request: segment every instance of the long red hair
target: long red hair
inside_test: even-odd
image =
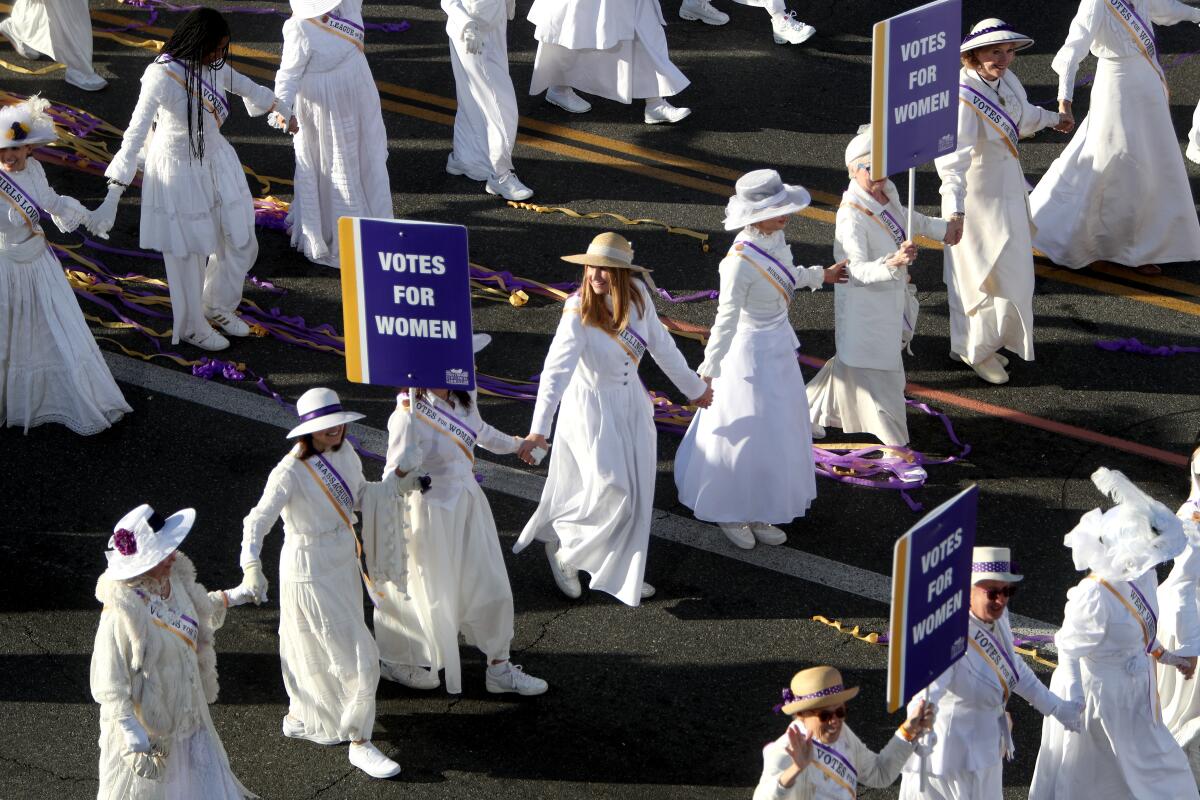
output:
[[[588,270],[596,267],[585,267],[580,288],[581,303],[580,312],[583,323],[614,333],[623,329],[628,325],[631,304],[637,307],[639,314],[645,314],[645,301],[637,283],[641,282],[632,276],[632,270],[621,268],[604,268],[608,276],[609,294],[612,299],[612,311],[610,312],[603,295],[596,294],[592,289],[588,278]]]

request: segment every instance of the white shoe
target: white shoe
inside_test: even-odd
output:
[[[571,113],[578,114],[585,113],[591,110],[591,104],[582,98],[570,86],[555,86],[548,89],[545,94],[545,98],[548,102],[561,108]]]
[[[563,594],[572,599],[576,599],[582,596],[582,589],[577,570],[562,561],[558,556],[558,542],[547,542],[545,549],[555,583]]]
[[[19,56],[28,60],[36,60],[40,58],[42,54],[38,51],[21,42],[10,30],[11,21],[10,17],[0,21],[0,34],[7,38]]]
[[[823,439],[826,437],[827,433],[826,429],[821,425],[814,422],[811,425],[811,431],[812,439],[817,440]]]
[[[752,549],[756,543],[756,539],[749,525],[745,523],[719,523],[719,527],[726,536],[733,544],[742,549]]]
[[[307,733],[304,724],[299,720],[295,719],[289,715],[285,715],[282,722],[282,732],[285,737],[307,740],[323,746],[330,746],[340,744],[340,740],[323,738],[316,735]]]
[[[349,750],[349,762],[373,778],[382,779],[390,778],[400,773],[401,769],[400,765],[385,755],[368,740],[362,744],[351,743]]]
[[[69,68],[65,71],[64,81],[71,85],[86,91],[99,91],[105,88],[109,84],[106,80],[94,72],[90,73],[84,73],[80,71]]]
[[[700,21],[706,24],[716,26],[724,25],[729,22],[730,17],[725,13],[720,11],[713,6],[709,0],[683,0],[678,13],[681,18],[688,21]]]
[[[234,314],[229,314],[217,311],[206,310],[205,316],[210,322],[215,323],[227,336],[242,337],[247,337],[250,333],[250,328],[248,324]]]
[[[531,696],[543,694],[547,691],[548,685],[546,681],[526,674],[521,666],[505,662],[503,671],[497,674],[491,665],[485,671],[485,687],[489,693],[517,693],[524,696]]]
[[[691,109],[684,107],[675,107],[665,100],[660,100],[656,103],[646,105],[644,116],[645,124],[676,123],[691,115]]]
[[[647,582],[643,582],[641,587],[640,594],[641,599],[648,599],[652,597],[656,594],[656,588]]]
[[[394,664],[380,661],[380,673],[382,677],[410,688],[421,690],[431,690],[436,688],[441,684],[437,672],[418,666]]]
[[[1195,142],[1189,141],[1185,151],[1185,154],[1188,159],[1195,163],[1200,163],[1200,147]]]
[[[773,16],[771,20],[774,40],[775,44],[800,44],[811,38],[816,33],[815,28],[796,19],[794,12],[789,11],[784,14]]]
[[[997,385],[1008,383],[1009,377],[995,353],[977,364],[973,364],[963,359],[964,363],[968,364],[980,378],[989,383]]]
[[[1009,359],[1001,353],[997,352],[992,355],[1002,366],[1007,368],[1009,364]],[[951,351],[950,356],[951,360],[959,362],[968,363],[961,354]]]
[[[473,171],[465,164],[456,158],[453,152],[448,155],[445,169],[448,174],[456,176],[465,176],[477,181],[484,181],[488,180],[488,174],[477,170]]]
[[[223,350],[229,348],[229,341],[214,329],[210,328],[207,333],[198,335],[193,334],[181,336],[181,340],[207,351],[214,352]]]
[[[765,545],[776,546],[785,544],[787,540],[787,534],[777,527],[768,523],[758,522],[750,523],[749,527],[756,541]]]
[[[514,201],[524,201],[533,196],[533,191],[523,184],[512,170],[501,176],[488,178],[486,184],[487,193],[500,196],[507,200]]]

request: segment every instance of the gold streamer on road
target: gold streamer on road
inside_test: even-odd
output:
[[[649,218],[643,218],[631,219],[615,212],[599,211],[581,213],[566,207],[543,206],[536,204],[512,201],[508,201],[507,205],[517,209],[528,210],[543,214],[548,213],[561,213],[571,218],[588,220],[603,218],[611,218],[625,225],[649,225],[663,228],[670,234],[687,236],[699,240],[703,251],[707,253],[710,249],[708,243],[709,235],[685,228],[671,226],[664,222]]]
[[[861,641],[876,645],[887,646],[886,642],[880,642],[881,633],[876,632],[863,632],[858,624],[851,628],[837,620],[833,620],[821,615],[814,615],[812,619]],[[1028,658],[1041,665],[1053,668],[1058,666],[1056,662],[1041,656],[1037,648],[1014,646],[1014,650],[1019,654]]]

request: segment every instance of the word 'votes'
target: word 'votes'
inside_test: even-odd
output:
[[[409,254],[378,252],[381,269],[386,272],[431,274],[436,275],[442,275],[446,272],[445,258],[440,255]]]
[[[946,45],[946,32],[938,32],[900,45],[902,61],[906,61],[944,49]]]
[[[927,573],[955,552],[962,545],[962,529],[960,528],[951,535],[942,541],[934,548],[922,554],[921,559],[922,573]]]

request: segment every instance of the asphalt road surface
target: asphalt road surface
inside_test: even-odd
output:
[[[656,521],[647,576],[659,594],[636,610],[597,594],[573,602],[558,594],[540,553],[507,553],[533,507],[541,475],[512,459],[482,465],[513,585],[517,614],[513,658],[552,686],[542,698],[493,697],[484,691],[482,659],[466,649],[462,697],[380,684],[375,741],[405,767],[395,781],[373,782],[348,764],[344,747],[324,748],[280,736],[286,706],[277,653],[278,605],[239,608],[217,638],[222,692],[212,714],[238,777],[262,797],[748,798],[761,769],[760,746],[782,733],[786,721],[770,709],[795,670],[821,663],[835,664],[862,693],[851,705],[851,725],[870,746],[880,748],[900,720],[884,712],[885,651],[812,620],[815,614],[883,631],[893,541],[919,518],[896,493],[822,481],[810,514],[788,526],[787,548],[739,552],[677,504],[671,468],[678,437],[660,433]],[[434,3],[368,5],[368,22],[410,22],[405,32],[370,31],[366,50],[384,102],[396,216],[469,225],[473,262],[545,283],[578,280],[578,270],[557,260],[608,228],[627,236],[660,285],[676,294],[716,288],[718,263],[731,238],[720,225],[736,175],[766,165],[813,190],[816,203],[788,229],[798,263],[830,264],[833,205],[845,186],[842,149],[868,113],[870,25],[915,3],[823,0],[794,6],[819,32],[803,47],[774,46],[764,11],[717,0],[733,19],[722,29],[678,20],[676,0],[664,2],[671,54],[693,84],[673,101],[695,112],[676,126],[645,126],[639,109],[599,100],[590,114],[574,117],[526,94],[535,47],[523,0],[509,32],[510,58],[522,116],[515,166],[541,205],[651,219],[708,235],[710,248],[662,227],[512,208],[468,179],[445,174],[454,94],[442,13]],[[57,426],[0,431],[4,513],[0,520],[0,798],[84,798],[96,794],[98,711],[88,692],[88,662],[100,607],[92,593],[112,524],[141,501],[165,511],[192,505],[200,518],[185,546],[209,588],[235,586],[242,516],[256,503],[270,468],[286,451],[287,413],[248,381],[205,381],[169,360],[147,363],[119,352],[154,350],[140,333],[95,326],[134,412],[104,434],[82,439]],[[912,498],[929,509],[972,483],[980,485],[979,543],[1012,546],[1028,577],[1012,607],[1032,630],[1052,631],[1060,620],[1065,590],[1079,579],[1061,538],[1100,498],[1086,478],[1099,465],[1121,469],[1173,508],[1187,495],[1185,460],[1200,424],[1200,355],[1160,358],[1099,350],[1096,341],[1136,337],[1149,345],[1200,345],[1200,272],[1195,264],[1168,265],[1164,278],[1146,279],[1121,270],[1068,272],[1040,264],[1035,298],[1037,361],[1014,364],[1010,384],[990,387],[950,359],[940,252],[930,247],[913,270],[923,306],[920,327],[906,364],[913,397],[945,411],[970,454],[931,473]],[[374,442],[395,402],[390,388],[347,384],[340,356],[268,338],[238,340],[227,353],[290,401],[315,384],[334,387],[347,405],[365,413],[364,441]],[[182,15],[162,9],[148,27],[96,39],[96,65],[111,85],[98,95],[77,91],[58,76],[5,72],[4,89],[79,106],[121,128],[127,123],[150,51],[136,43],[162,38]],[[245,298],[290,316],[341,327],[338,273],[298,257],[281,231],[262,230],[255,276],[287,291],[281,296],[248,284]],[[538,373],[558,316],[558,303],[536,296],[524,307],[480,299],[474,325],[495,338],[478,362],[483,372],[520,380]],[[966,21],[998,15],[1038,40],[1014,65],[1033,102],[1053,103],[1057,81],[1048,64],[1067,31],[1074,3],[966,1]],[[1176,132],[1183,141],[1200,88],[1200,31],[1182,24],[1159,31]],[[245,163],[261,176],[291,177],[291,142],[236,105],[225,130]],[[281,15],[235,13],[233,62],[240,71],[268,84],[278,61]],[[833,355],[832,291],[797,296],[791,318],[810,358]],[[1017,758],[1005,771],[1006,797],[1025,797],[1041,733],[1038,715],[1016,700]],[[1046,130],[1021,146],[1025,174],[1035,183],[1069,138]],[[51,184],[93,206],[104,196],[103,178],[51,164]],[[936,456],[958,453],[939,420],[912,412],[913,446]],[[501,429],[524,434],[532,411],[526,402],[484,398],[486,419]],[[139,192],[128,192],[111,238],[114,247],[136,248]],[[92,4],[97,29],[148,22],[149,12],[106,2]],[[717,304],[706,301],[659,307],[665,316],[707,327]],[[918,173],[918,205],[936,214],[937,176],[928,167]],[[112,254],[110,268],[162,277],[160,264]],[[648,385],[680,398],[651,362],[642,371]],[[279,529],[266,547],[267,573],[276,584]],[[31,70],[46,64],[26,62],[0,44],[0,59]],[[701,360],[702,344],[682,339],[689,363]],[[1088,91],[1079,91],[1076,118],[1086,114]],[[864,798],[895,797],[894,789],[862,792]],[[273,182],[271,192],[287,201],[289,185]],[[181,344],[185,360],[203,355]],[[246,0],[238,9],[272,7]]]

